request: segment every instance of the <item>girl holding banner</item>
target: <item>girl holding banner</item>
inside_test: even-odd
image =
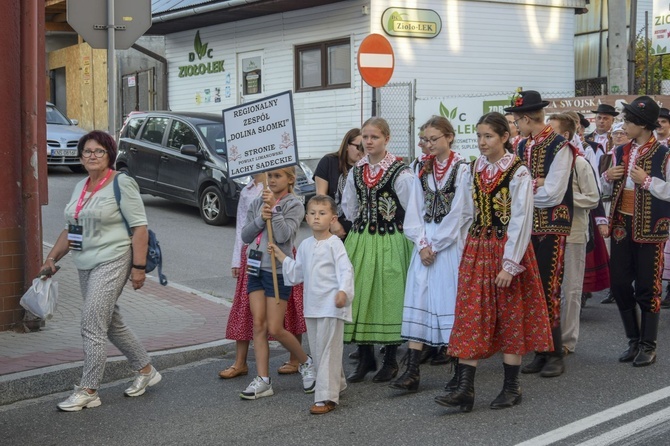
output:
[[[252,202],[247,213],[246,223],[242,231],[242,241],[249,245],[247,256],[248,291],[251,311],[253,318],[253,330],[254,346],[258,375],[240,395],[241,399],[253,399],[274,395],[269,374],[269,355],[268,334],[281,343],[300,363],[299,369],[303,379],[303,388],[306,393],[313,393],[315,384],[315,373],[311,358],[306,355],[296,337],[284,328],[284,320],[291,287],[284,285],[280,261],[276,263],[279,299],[275,300],[275,290],[273,285],[272,258],[268,252],[268,227],[271,223],[275,244],[288,256],[293,256],[293,248],[298,228],[304,217],[304,206],[292,192],[296,179],[294,165],[268,172],[267,177],[268,188]]]
[[[250,309],[247,285],[248,279],[246,271],[247,263],[247,248],[242,241],[241,232],[246,220],[246,216],[251,202],[262,194],[265,181],[265,173],[255,174],[252,180],[241,190],[237,210],[236,239],[232,259],[232,276],[237,279],[235,293],[226,328],[226,339],[236,340],[236,356],[234,364],[219,372],[219,376],[223,379],[229,379],[248,374],[247,355],[250,342],[253,338],[253,320]],[[297,340],[301,342],[302,334],[307,330],[303,314],[303,286],[300,284],[293,287],[287,305],[284,327],[296,336]],[[280,374],[287,374],[298,373],[299,362],[292,354],[290,359],[276,371]]]

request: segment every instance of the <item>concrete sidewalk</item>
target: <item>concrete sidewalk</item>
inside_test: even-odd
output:
[[[234,350],[234,341],[224,340],[230,305],[227,301],[171,283],[164,287],[155,280],[147,280],[142,290],[134,291],[129,282],[118,301],[125,322],[136,334],[150,353],[155,367],[161,369],[225,354],[227,350]],[[70,257],[66,256],[58,264],[63,268],[53,277],[59,283],[59,297],[58,306],[53,318],[39,331],[30,333],[0,332],[0,405],[71,389],[80,379],[84,355],[80,330],[82,299],[77,271]],[[108,344],[108,359],[103,382],[108,382],[134,375],[125,360],[114,346]]]

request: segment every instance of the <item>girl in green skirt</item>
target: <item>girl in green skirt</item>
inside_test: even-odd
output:
[[[403,224],[406,207],[412,190],[413,176],[410,169],[400,160],[385,150],[391,136],[388,124],[383,118],[372,117],[362,126],[362,138],[366,155],[350,170],[343,195],[342,208],[346,217],[354,223],[344,244],[354,268],[355,280],[355,298],[352,305],[353,322],[345,325],[344,341],[360,345],[360,359],[356,370],[347,378],[349,382],[361,382],[368,372],[376,370],[373,344],[386,344],[382,368],[374,377],[372,382],[388,382],[397,375],[398,367],[396,356],[397,347],[403,341],[401,335],[405,282],[413,244],[403,235]]]

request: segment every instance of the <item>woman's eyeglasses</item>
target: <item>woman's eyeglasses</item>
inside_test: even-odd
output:
[[[82,157],[85,158],[89,158],[94,155],[96,159],[97,158],[100,158],[104,156],[107,152],[106,150],[101,149],[97,149],[92,151],[90,150],[83,150],[82,153]]]
[[[434,145],[439,139],[447,136],[444,134],[442,135],[438,137],[434,137],[429,139],[427,138],[423,138],[423,142],[426,144]]]

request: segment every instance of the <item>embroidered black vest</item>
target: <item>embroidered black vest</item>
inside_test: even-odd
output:
[[[474,221],[469,230],[470,236],[477,238],[484,238],[489,239],[495,236],[498,239],[503,239],[507,233],[507,229],[511,219],[512,203],[510,192],[510,182],[517,170],[524,163],[517,156],[511,166],[506,171],[502,173],[496,184],[490,192],[487,192],[480,174],[476,172],[476,162],[471,163],[471,170],[475,187],[473,191],[473,198],[476,208]]]
[[[374,188],[368,188],[363,178],[363,167],[355,167],[353,172],[355,185],[359,202],[358,214],[351,229],[361,234],[367,225],[369,234],[379,233],[379,235],[392,234],[397,230],[402,233],[405,212],[394,190],[394,183],[399,174],[408,167],[401,161],[395,160]]]
[[[425,213],[424,217],[424,221],[429,223],[434,222],[439,224],[443,219],[450,212],[456,189],[455,185],[456,179],[460,165],[467,162],[464,160],[460,160],[454,164],[450,173],[443,187],[437,191],[432,190],[429,184],[428,178],[431,174],[424,174],[421,178],[421,183],[424,194]],[[426,162],[422,161],[418,167],[418,172],[421,172]]]
[[[670,227],[670,203],[656,198],[649,191],[635,185],[634,208],[632,225],[633,233],[633,241],[640,243],[659,243],[667,241]],[[670,153],[667,147],[655,142],[647,152],[637,158],[636,165],[640,167],[650,176],[666,181],[664,170]],[[610,209],[610,221],[615,222],[621,219],[621,214],[617,212],[626,180],[624,176],[623,178],[614,182],[612,194],[612,205]],[[633,146],[629,143],[615,148],[617,165],[623,165],[624,149],[631,150]]]
[[[567,187],[561,203],[551,208],[534,208],[532,235],[550,234],[563,235],[569,235],[571,230],[573,210],[572,169]],[[541,142],[532,147],[529,160],[525,158],[525,146],[528,140],[522,141],[519,145],[518,154],[527,164],[533,179],[545,178],[556,155],[568,142],[561,136],[553,132]]]

